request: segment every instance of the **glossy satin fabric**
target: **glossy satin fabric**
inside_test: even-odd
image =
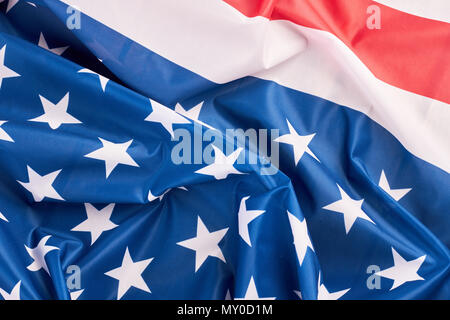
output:
[[[10,222],[0,221],[0,287],[8,291],[21,280],[21,299],[70,299],[70,290],[66,287],[67,266],[78,265],[81,270],[82,299],[116,299],[117,281],[103,274],[120,265],[127,247],[135,261],[155,257],[142,275],[152,292],[131,288],[122,299],[224,299],[228,291],[233,299],[244,297],[252,277],[260,296],[281,299],[298,299],[297,291],[306,299],[317,299],[319,284],[324,284],[329,292],[350,289],[341,299],[446,299],[450,298],[449,273],[450,220],[448,215],[450,182],[448,173],[412,155],[385,129],[362,113],[317,97],[253,77],[247,77],[223,84],[214,83],[154,53],[84,15],[82,29],[71,33],[62,22],[67,7],[58,1],[42,1],[37,8],[23,5],[0,17],[0,46],[7,45],[5,63],[22,77],[3,80],[0,92],[0,116],[6,123],[1,127],[14,139],[14,143],[0,141],[0,210]],[[303,135],[316,133],[309,147],[320,161],[305,153],[296,166],[291,145],[281,144],[279,170],[275,175],[261,175],[261,164],[238,164],[234,167],[244,173],[221,180],[194,173],[205,164],[174,164],[170,157],[173,146],[177,144],[160,124],[143,121],[154,110],[149,98],[174,109],[177,102],[187,110],[203,101],[200,120],[220,130],[222,141],[228,141],[224,130],[232,128],[279,129],[279,136],[289,133],[286,119]],[[408,261],[426,255],[426,259],[418,272],[425,280],[409,282],[391,291],[392,281],[382,277],[379,291],[367,288],[368,266],[377,264],[382,270],[393,266],[392,247]],[[176,244],[195,235],[199,215],[210,231],[229,228],[220,244],[226,263],[210,256],[198,271],[194,271],[195,253]],[[128,152],[140,167],[118,165],[106,180],[104,162],[83,157],[102,146],[98,137],[117,142],[133,141]],[[43,113],[38,95],[57,101],[70,91],[69,111],[83,124],[62,126],[52,131],[47,124],[27,121]],[[70,230],[86,219],[85,203],[91,203],[99,210],[112,202],[116,204],[111,219],[118,227],[105,233],[91,246],[89,234]],[[46,199],[38,204],[17,181],[27,181],[27,164],[42,174],[62,169],[54,185],[65,201]],[[375,223],[357,219],[349,232],[345,232],[343,215],[322,208],[340,199],[338,184],[353,199],[364,199],[362,209]],[[32,261],[23,246],[33,247],[46,235],[52,235],[48,243],[59,248],[46,256],[50,275],[43,271],[31,272],[26,268]],[[314,250],[308,249],[301,264],[296,253],[288,211],[300,221],[306,220]],[[247,209],[266,211],[249,225],[251,248],[239,236],[238,213],[241,199],[247,196]],[[413,188],[397,202],[380,188],[378,183],[383,170],[394,188]],[[41,31],[45,34],[50,47],[71,46],[61,58],[35,45]],[[111,79],[103,93],[97,76],[78,73],[81,68],[89,68]],[[206,130],[191,124],[181,124],[194,138]],[[159,195],[172,188],[163,198],[148,202],[148,192]]]

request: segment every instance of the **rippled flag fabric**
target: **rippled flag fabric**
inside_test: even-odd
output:
[[[0,8],[0,299],[448,299],[450,295],[449,261],[450,79],[450,8],[447,0],[411,1],[280,0],[276,1],[227,0],[132,0],[3,0]],[[229,136],[230,128],[255,131],[258,145]],[[181,148],[180,162],[174,161],[174,153]]]

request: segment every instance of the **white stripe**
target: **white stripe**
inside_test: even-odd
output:
[[[412,14],[418,16],[431,19],[445,22],[450,23],[450,0],[373,0],[375,1],[389,7]]]
[[[354,53],[337,38],[328,32],[302,27],[287,21],[270,21],[262,17],[248,18],[221,0],[193,0],[189,1],[169,0],[136,0],[132,3],[120,0],[61,0],[78,7],[86,14],[164,57],[214,82],[224,83],[249,75],[274,81],[284,86],[320,97],[362,112],[391,132],[411,153],[450,173],[450,109],[448,104],[412,93],[389,85],[375,78]]]

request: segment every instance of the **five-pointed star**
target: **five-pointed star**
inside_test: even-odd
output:
[[[27,170],[29,179],[29,182],[25,182],[17,181],[19,183],[32,194],[35,202],[41,202],[45,197],[58,200],[64,200],[55,190],[52,185],[55,180],[61,171],[61,169],[48,174],[43,176],[41,176],[31,168],[32,167],[27,166]]]
[[[413,188],[395,189],[391,189],[385,174],[384,170],[382,170],[380,178],[378,185],[395,200],[398,201],[408,193]]]
[[[425,280],[417,273],[426,258],[426,254],[416,259],[408,261],[398,254],[392,246],[392,251],[394,263],[394,266],[378,272],[375,274],[377,275],[394,280],[394,282],[390,290],[392,290],[400,286],[406,282],[420,280]]]
[[[29,120],[27,121],[41,122],[45,122],[54,130],[58,128],[63,124],[80,124],[81,122],[67,112],[69,101],[69,92],[67,92],[65,96],[56,104],[51,102],[43,96],[39,95],[44,111],[44,114],[35,118]]]
[[[85,207],[87,215],[87,219],[72,229],[71,231],[91,232],[91,246],[100,237],[103,232],[114,229],[118,226],[110,220],[115,204],[113,203],[108,205],[101,210],[97,210],[93,205],[89,203],[85,203]]]
[[[49,235],[44,237],[43,237],[35,248],[30,248],[25,245],[27,251],[30,256],[34,261],[26,268],[29,270],[34,272],[39,271],[42,267],[50,276],[50,273],[46,262],[45,257],[48,253],[54,250],[60,250],[57,247],[45,245],[51,236]]]
[[[128,290],[132,287],[134,287],[149,293],[152,293],[143,278],[142,274],[154,258],[143,260],[136,262],[133,261],[130,255],[128,247],[127,247],[123,258],[121,266],[104,274],[115,279],[119,280],[118,292],[117,296],[117,300],[120,300]]]
[[[225,228],[214,232],[209,232],[200,217],[198,215],[197,228],[197,232],[196,237],[191,238],[177,243],[179,245],[184,247],[195,251],[195,271],[196,273],[209,256],[218,258],[224,262],[226,261],[220,248],[219,243],[223,238],[227,232],[229,228]]]
[[[290,133],[281,136],[275,139],[274,141],[292,145],[293,147],[295,162],[296,166],[300,160],[305,152],[307,153],[319,162],[321,162],[309,148],[308,146],[314,137],[316,133],[312,134],[303,136],[299,135],[289,121],[286,119],[289,129]]]
[[[318,293],[317,300],[338,300],[350,290],[350,288],[331,293],[329,292],[328,291],[324,284],[320,284],[320,275],[319,273],[318,284]]]
[[[19,281],[14,287],[9,294],[8,292],[7,292],[1,288],[0,289],[0,294],[3,298],[5,300],[20,300],[20,291],[21,281]]]
[[[84,291],[84,289],[79,290],[70,292],[70,299],[73,300],[77,300]]]
[[[243,149],[243,148],[239,147],[233,152],[230,155],[226,156],[224,154],[220,149],[213,145],[212,145],[215,155],[214,162],[207,166],[196,171],[195,173],[214,176],[216,180],[224,179],[230,174],[245,174],[234,168],[233,164],[235,163]]]
[[[17,77],[21,76],[20,75],[12,70],[5,66],[4,62],[5,58],[6,46],[5,44],[0,50],[0,87],[1,89],[3,79],[8,78]]]
[[[0,212],[0,220],[5,220],[3,221],[9,222],[7,218]]]
[[[47,50],[55,54],[60,56],[63,52],[69,48],[69,46],[54,48],[50,49],[44,36],[41,32],[40,34],[40,38],[39,39],[38,46],[42,47],[42,48]]]
[[[130,140],[124,143],[114,143],[101,138],[99,138],[103,146],[103,147],[96,150],[84,156],[90,158],[105,161],[106,174],[106,178],[108,178],[110,174],[118,164],[122,164],[130,166],[139,167],[139,166],[127,152],[127,150],[134,140]]]
[[[17,4],[19,0],[8,0],[8,4],[6,9],[6,13],[7,13]],[[4,1],[5,0],[1,0],[0,3]]]
[[[277,298],[273,297],[263,297],[265,298],[259,297],[256,286],[252,275],[247,290],[244,297],[242,298],[235,298],[235,300],[274,300]]]
[[[247,197],[242,198],[240,204],[238,215],[239,234],[246,243],[251,247],[251,242],[249,234],[248,225],[249,223],[259,216],[265,212],[264,210],[247,210],[246,205],[246,200],[249,199],[249,196],[245,196]]]
[[[301,267],[303,263],[308,247],[313,251],[314,251],[308,232],[306,221],[304,218],[301,223],[299,219],[288,211],[287,212],[292,232],[294,240],[294,244],[299,262]]]
[[[98,76],[103,92],[105,92],[106,86],[110,79],[107,78],[89,69],[85,68],[80,70],[79,69],[78,73],[84,73],[93,74],[97,76]]]
[[[362,209],[362,204],[364,199],[359,200],[355,200],[349,197],[342,188],[338,185],[339,190],[341,197],[341,199],[328,205],[322,208],[324,209],[340,213],[342,213],[344,217],[345,229],[347,234],[348,234],[354,223],[357,218],[364,219],[374,224],[375,224],[365,213]]]
[[[0,121],[0,141],[1,140],[12,142],[14,142],[14,141],[8,134],[5,130],[1,128],[1,126],[7,121]]]
[[[145,121],[156,122],[161,124],[170,134],[173,139],[174,137],[173,124],[186,124],[191,122],[187,119],[173,110],[151,99],[150,100],[152,108],[152,112],[145,118]]]
[[[169,188],[160,195],[158,196],[153,195],[151,191],[152,190],[149,190],[148,195],[148,201],[151,202],[157,199],[159,199],[161,202],[162,200],[166,194],[172,190],[172,188]],[[182,187],[177,187],[177,189],[181,189],[182,190],[187,191],[189,190],[185,187],[181,186]]]
[[[199,117],[204,101],[200,102],[200,103],[188,110],[186,110],[180,105],[182,104],[177,103],[175,107],[175,111],[184,116],[208,128],[212,130],[218,130],[213,127],[199,120]]]

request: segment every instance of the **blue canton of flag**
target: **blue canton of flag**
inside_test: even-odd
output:
[[[447,166],[441,164],[441,156],[424,158],[405,133],[392,127],[403,121],[378,114],[381,98],[363,93],[347,99],[340,84],[353,70],[318,75],[300,70],[310,62],[295,65],[305,89],[282,79],[288,72],[280,69],[294,57],[288,50],[304,50],[302,57],[323,64],[332,63],[307,52],[330,37],[305,28],[304,37],[313,36],[300,48],[290,41],[289,21],[264,20],[267,39],[258,35],[260,19],[243,15],[231,5],[218,0],[192,2],[192,14],[203,26],[198,33],[190,29],[194,24],[174,1],[137,2],[93,0],[4,0],[0,5],[0,294],[0,299],[417,299],[448,299],[450,295],[450,181]],[[237,37],[248,32],[259,41],[273,41],[271,32],[279,32],[278,48],[258,45],[254,60],[262,59],[264,66],[241,74],[240,52],[220,60],[220,47],[207,39],[208,31],[217,39],[224,37],[227,29]],[[426,98],[406,96],[402,89],[393,88],[390,109]],[[450,119],[448,104],[437,99],[429,113],[442,112],[442,119]],[[171,41],[173,34],[184,32],[183,45]],[[348,82],[349,92],[360,92],[362,86]],[[320,94],[307,86],[322,86]],[[363,110],[361,100],[370,107]],[[210,19],[216,15],[227,19]]]

